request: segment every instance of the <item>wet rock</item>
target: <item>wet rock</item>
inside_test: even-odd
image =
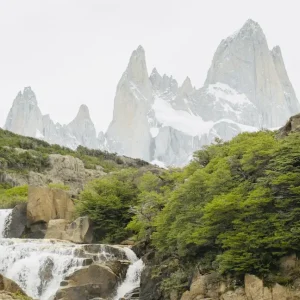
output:
[[[92,243],[93,239],[93,232],[91,220],[87,217],[82,217],[78,218],[66,227],[65,237],[63,234],[63,239],[66,239],[75,243]]]
[[[11,217],[11,221],[9,225],[6,233],[6,237],[9,238],[20,238],[23,234],[25,232],[27,221],[27,203],[22,203],[24,204],[20,204],[16,205],[12,212]]]
[[[118,282],[118,278],[116,274],[108,267],[102,264],[93,264],[89,266],[76,271],[65,279],[69,284],[60,288],[55,297],[54,300],[86,300],[94,298],[101,297],[106,298],[112,296],[113,292],[114,292]]]
[[[125,260],[127,261],[121,260],[123,261],[117,260],[113,260],[115,261],[108,261],[104,264],[107,266],[120,278],[125,279],[126,273],[130,264],[130,261]]]
[[[54,263],[51,258],[47,258],[47,259],[42,267],[39,271],[39,276],[41,279],[41,283],[39,287],[38,288],[40,296],[42,294],[49,283],[53,278],[53,271]]]
[[[43,239],[45,236],[47,229],[47,224],[42,222],[40,223],[34,224],[30,226],[30,231],[27,232],[26,237],[30,239]]]
[[[22,296],[26,296],[26,293],[20,288],[18,284],[11,280],[7,278],[0,274],[0,299],[5,299],[10,297],[7,296],[11,296],[12,299],[15,299],[11,293],[16,293]],[[3,291],[8,292],[6,298],[5,297],[6,292],[5,294]],[[29,297],[28,300],[30,299]]]
[[[139,300],[140,298],[140,288],[135,288],[135,289],[128,293],[122,298],[120,299],[124,300],[122,299],[127,300],[136,300],[134,299]]]
[[[154,300],[163,299],[159,288],[160,287],[161,279],[157,278],[157,279],[152,278],[152,269],[148,266],[146,266],[143,271],[141,275],[141,280],[140,289],[141,287],[140,294],[140,300]]]

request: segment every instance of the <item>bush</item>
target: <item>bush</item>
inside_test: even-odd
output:
[[[54,189],[58,189],[67,191],[70,190],[70,186],[58,183],[49,183],[48,186],[49,188]]]
[[[15,207],[18,204],[22,203],[27,202],[28,196],[28,187],[29,186],[25,185],[23,186],[19,186],[11,188],[5,189],[0,189],[0,208],[4,209],[11,208]]]
[[[117,243],[127,238],[129,233],[125,228],[133,215],[130,208],[136,203],[137,189],[134,180],[136,170],[128,169],[113,174],[93,181],[87,185],[83,192],[80,195],[79,199],[76,204],[77,213],[81,216],[88,215],[94,224],[95,234],[97,239],[102,242],[113,242]]]

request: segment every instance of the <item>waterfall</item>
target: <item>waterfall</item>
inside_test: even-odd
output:
[[[129,292],[133,291],[136,288],[140,286],[140,281],[141,273],[144,267],[144,264],[142,260],[137,258],[136,254],[130,249],[128,248],[123,248],[126,253],[127,258],[131,261],[131,265],[129,267],[127,271],[126,277],[123,283],[120,284],[117,290],[116,295],[113,300],[118,300],[123,297]]]
[[[5,232],[8,225],[9,225],[12,211],[12,209],[0,209],[0,238],[6,237],[5,236]]]
[[[5,238],[7,227],[10,223],[12,210],[0,210],[0,274],[15,281],[31,298],[42,300],[52,300],[64,278],[85,265],[87,261],[102,262],[113,260],[129,260],[131,264],[128,269],[125,280],[117,288],[116,295],[114,299],[118,299],[139,286],[141,273],[144,266],[142,260],[139,260],[133,251],[126,247],[96,244],[74,244],[70,242],[58,240],[36,239],[21,239]]]
[[[35,299],[46,300],[51,300],[59,288],[62,280],[77,269],[82,267],[87,258],[94,260],[92,261],[103,262],[109,260],[121,260],[126,258],[126,253],[122,248],[106,245],[80,245],[58,240],[53,240],[13,239],[0,239],[0,273],[13,280],[30,296]]]

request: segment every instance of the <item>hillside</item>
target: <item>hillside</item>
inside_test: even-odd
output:
[[[27,190],[28,184],[37,185],[48,185],[56,187],[71,189],[72,194],[76,196],[86,183],[91,180],[111,172],[126,168],[137,168],[148,165],[148,163],[138,159],[133,159],[99,150],[92,150],[79,146],[76,151],[68,148],[57,145],[51,145],[44,141],[29,137],[18,135],[0,128],[0,207],[9,207],[15,203],[17,197],[19,201],[26,200]]]

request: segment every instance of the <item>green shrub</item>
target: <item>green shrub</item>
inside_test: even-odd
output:
[[[48,186],[49,188],[54,189],[58,189],[67,191],[70,190],[70,186],[58,183],[49,183]]]
[[[0,208],[12,208],[18,204],[22,203],[27,202],[28,194],[28,187],[29,186],[25,185],[23,186],[19,186],[11,188],[5,189],[0,189]]]

